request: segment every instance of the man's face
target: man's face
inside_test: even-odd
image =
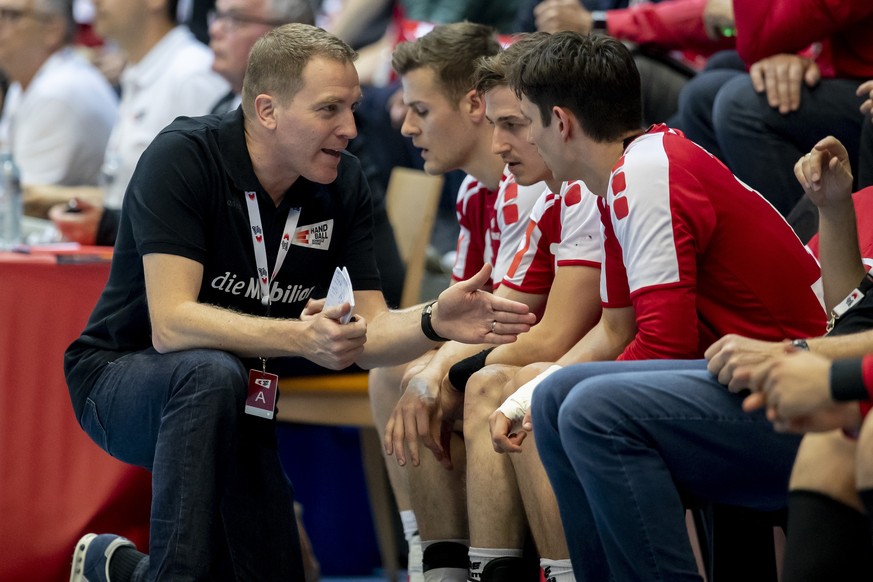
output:
[[[0,0],[0,68],[6,69],[9,74],[15,75],[17,68],[25,60],[31,59],[45,41],[48,26],[56,17],[35,10],[33,5],[36,0]]]
[[[341,152],[357,134],[353,114],[361,97],[358,75],[352,62],[344,63],[323,57],[313,57],[304,68],[302,74],[303,86],[286,105],[276,105],[276,117],[275,140],[270,146],[275,160],[279,160],[296,174],[317,183],[326,184],[335,181]]]
[[[493,125],[492,148],[493,153],[498,154],[514,175],[518,184],[527,186],[552,178],[552,173],[538,152],[536,146],[528,141],[529,126],[531,121],[522,114],[520,104],[513,91],[508,86],[498,86],[485,93],[486,116]]]
[[[217,0],[213,19],[209,25],[210,47],[214,54],[212,69],[229,82],[236,93],[241,91],[249,53],[255,42],[273,28],[279,21],[268,10],[268,0]]]
[[[523,95],[519,105],[523,115],[529,122],[527,139],[529,143],[533,144],[546,164],[551,170],[556,179],[564,181],[579,178],[568,176],[567,169],[564,164],[566,148],[562,141],[560,131],[554,118],[548,127],[543,125],[541,115],[538,107]]]
[[[477,130],[466,113],[464,101],[454,104],[446,97],[440,86],[435,72],[426,66],[413,70],[402,76],[403,99],[408,108],[401,130],[401,134],[412,138],[413,144],[421,150],[425,171],[432,175],[442,174],[462,167],[467,164],[474,143]]]
[[[93,0],[95,10],[94,21],[95,31],[102,37],[117,42],[127,38],[140,36],[143,24],[148,17],[148,8],[143,0]]]

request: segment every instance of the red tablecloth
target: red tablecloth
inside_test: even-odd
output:
[[[147,548],[150,496],[150,473],[112,459],[87,437],[75,420],[63,374],[63,351],[81,331],[108,277],[109,263],[59,264],[53,255],[0,253],[0,452],[0,582],[55,582],[67,579],[73,547],[80,535],[89,531],[118,533],[132,539],[142,550]],[[77,255],[93,255],[95,250],[84,249]],[[75,261],[76,253],[65,259]]]

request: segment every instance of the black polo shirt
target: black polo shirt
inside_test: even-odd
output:
[[[245,141],[241,109],[219,116],[179,118],[162,131],[142,155],[126,192],[110,277],[82,335],[66,350],[65,368],[74,408],[79,418],[92,384],[106,364],[126,354],[152,347],[142,259],[149,252],[182,256],[201,263],[205,267],[198,301],[246,313],[267,316],[267,309],[261,303],[249,220],[243,193],[257,192],[271,276],[289,208],[301,207],[295,235],[283,265],[270,287],[272,301],[270,317],[297,318],[309,298],[324,296],[336,266],[347,266],[355,290],[379,290],[380,283],[374,255],[372,234],[373,212],[367,184],[356,157],[343,153],[335,182],[323,186],[299,177],[277,208],[255,176]]]

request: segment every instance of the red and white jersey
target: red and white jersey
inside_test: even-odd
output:
[[[601,261],[600,216],[597,206],[597,197],[580,181],[564,182],[559,193],[554,193],[548,190],[539,198],[531,213],[524,239],[515,256],[503,281],[504,285],[522,292],[534,294],[548,294],[554,279],[556,270],[560,266],[582,265],[600,269]]]
[[[460,281],[467,280],[479,271],[484,264],[486,255],[486,248],[490,254],[490,244],[486,244],[488,228],[494,211],[494,204],[497,197],[497,190],[490,190],[472,176],[468,175],[461,184],[456,204],[456,213],[460,228],[457,246],[457,253],[452,274],[453,281]]]
[[[493,265],[492,282],[494,289],[498,287],[524,234],[524,228],[533,205],[542,191],[542,187],[521,187],[516,184],[514,176],[505,168],[497,190],[493,191],[487,189],[471,176],[466,177],[460,189],[456,208],[460,227],[457,254],[452,276],[454,281],[465,280],[475,274],[487,261]]]
[[[813,289],[820,278],[820,268],[782,217],[761,195],[737,179],[721,162],[678,132],[658,124],[631,143],[613,169],[605,201],[600,199],[603,229],[604,263],[601,273],[601,296],[605,308],[634,306],[638,333],[618,359],[698,358],[718,338],[730,332],[769,341],[822,335],[826,318],[820,301]]]

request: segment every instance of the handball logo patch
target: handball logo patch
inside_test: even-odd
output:
[[[331,219],[326,221],[306,226],[298,227],[295,231],[292,244],[299,246],[307,247],[320,250],[327,250],[330,245],[334,221]]]

